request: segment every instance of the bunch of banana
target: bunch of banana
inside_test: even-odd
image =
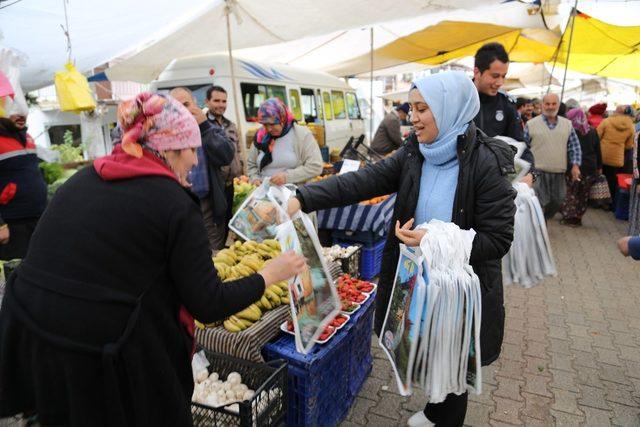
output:
[[[273,309],[283,304],[289,304],[289,294],[288,285],[287,281],[283,281],[275,284],[271,285],[265,289],[265,292],[261,298],[256,304],[265,311]]]
[[[199,320],[194,320],[195,326],[200,329],[203,329],[216,327],[222,325],[223,322],[221,321],[217,321],[212,323],[206,324],[204,324],[198,321]]]
[[[253,241],[249,241],[243,242],[237,241],[229,248],[221,250],[212,259],[221,280],[225,281],[229,281],[248,276],[258,271],[264,267],[265,262],[276,257],[280,254],[280,246],[278,240],[270,239],[260,243]]]
[[[231,316],[223,322],[223,325],[226,330],[230,332],[239,332],[249,327],[261,318],[262,312],[259,307],[255,304],[251,304],[250,306],[243,310]]]

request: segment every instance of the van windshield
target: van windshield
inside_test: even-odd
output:
[[[284,103],[288,105],[286,93],[286,89],[284,86],[246,83],[241,83],[241,90],[246,121],[251,122],[257,122],[257,113],[260,106],[267,99],[274,97],[281,99]]]
[[[352,92],[347,92],[346,95],[347,107],[348,117],[351,119],[361,119],[361,115],[356,94]]]

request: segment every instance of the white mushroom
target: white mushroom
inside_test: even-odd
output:
[[[206,399],[205,404],[209,406],[216,407],[218,404],[218,400],[216,395],[214,394],[210,394]]]
[[[246,391],[245,391],[243,396],[243,400],[250,400],[252,399],[254,395],[254,391],[252,390],[248,390]]]
[[[227,381],[229,381],[233,378],[235,378],[237,377],[239,384],[241,381],[241,375],[237,372],[231,372],[227,377]]]
[[[202,382],[207,379],[209,375],[207,369],[202,369],[196,373],[195,379],[198,383]]]
[[[219,378],[219,376],[217,372],[212,372],[209,376],[209,380],[213,381],[217,381]]]

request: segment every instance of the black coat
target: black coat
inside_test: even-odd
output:
[[[236,151],[234,142],[228,137],[223,129],[216,128],[207,120],[199,125],[202,139],[202,147],[207,161],[207,165],[210,188],[209,197],[211,201],[213,220],[216,223],[224,223],[227,219],[226,215],[227,209],[226,185],[220,167],[227,166],[233,161]]]
[[[254,275],[232,284],[221,284],[212,263],[206,231],[197,201],[173,179],[151,176],[113,181],[103,181],[92,167],[87,167],[75,175],[58,191],[40,220],[23,263],[9,281],[0,314],[0,418],[24,411],[37,411],[42,425],[88,426],[183,426],[191,424],[190,404],[193,382],[190,361],[191,342],[179,320],[179,307],[183,304],[194,317],[206,323],[219,320],[244,308],[263,294],[264,282],[261,276]],[[113,344],[124,338],[122,345]]]
[[[522,159],[530,163],[533,169],[535,165],[534,157],[529,146],[529,142],[525,140],[523,128],[521,119],[514,104],[507,95],[498,92],[496,96],[490,96],[479,92],[480,105],[480,109],[474,120],[477,127],[490,137],[501,136],[505,136],[526,143],[527,147],[522,155]]]
[[[513,237],[513,227],[515,211],[515,192],[505,175],[513,171],[513,151],[506,143],[489,138],[477,129],[472,123],[465,134],[458,137],[459,174],[452,216],[453,222],[463,229],[473,228],[477,233],[473,242],[470,262],[480,280],[482,289],[482,318],[481,339],[483,364],[489,364],[499,356],[503,336],[504,318],[501,259],[509,250]],[[305,212],[351,204],[374,197],[397,192],[392,223],[384,251],[378,291],[375,326],[376,334],[380,331],[389,300],[399,253],[399,242],[393,230],[396,220],[404,223],[414,217],[418,198],[423,157],[419,151],[416,139],[413,133],[394,155],[356,172],[338,176],[316,183],[308,184],[298,189],[298,196]]]
[[[602,169],[602,157],[600,145],[600,140],[596,130],[591,128],[587,134],[583,134],[577,130],[576,133],[580,142],[582,154],[582,162],[580,166],[581,174],[585,176],[596,176],[597,169]],[[572,165],[568,165],[567,171],[569,171]]]

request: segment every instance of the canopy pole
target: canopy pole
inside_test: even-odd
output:
[[[240,114],[236,82],[235,67],[232,50],[232,40],[230,20],[231,8],[229,4],[229,0],[225,0],[225,12],[227,32],[227,40],[229,61],[232,86],[232,90],[233,102],[239,141],[238,142],[240,146],[241,157],[243,161],[243,173],[247,175],[247,159],[246,138],[243,137],[243,126]],[[240,101],[243,99],[240,95]]]
[[[570,54],[572,42],[573,35],[575,26],[575,20],[577,13],[577,6],[578,0],[575,0],[574,6],[572,9],[572,15],[570,19],[571,21],[571,29],[565,64],[564,74],[563,78],[560,98],[560,102],[562,102],[565,89],[565,86]]]
[[[370,29],[370,127],[369,144],[371,144],[373,137],[373,122],[374,116],[373,93],[373,72],[374,44],[374,30],[373,25]]]

